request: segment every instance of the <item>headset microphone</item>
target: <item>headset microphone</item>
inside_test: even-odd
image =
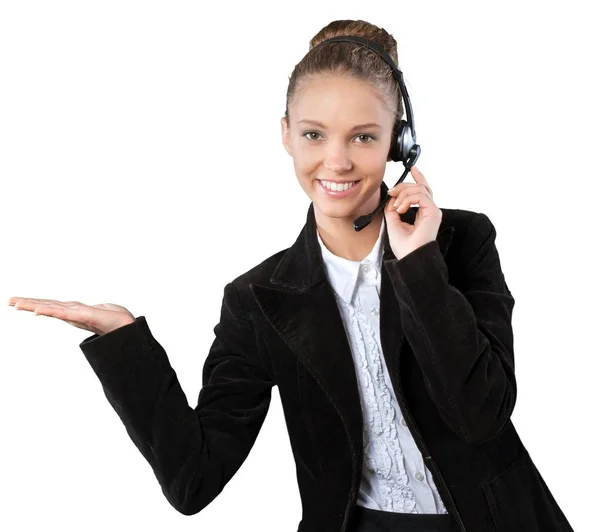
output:
[[[392,139],[389,156],[392,161],[401,161],[405,167],[403,174],[394,186],[404,181],[410,169],[416,162],[421,152],[421,148],[416,142],[416,134],[411,103],[403,78],[403,74],[386,50],[378,43],[358,36],[337,36],[319,43],[317,47],[326,43],[343,41],[352,42],[365,46],[378,53],[381,57],[390,67],[394,76],[398,83],[404,101],[407,114],[407,121],[401,120],[399,126],[395,129]],[[360,216],[354,220],[354,229],[358,232],[368,225],[379,211],[383,209],[389,198],[387,194],[388,188],[382,181],[381,200],[377,207],[369,214]]]

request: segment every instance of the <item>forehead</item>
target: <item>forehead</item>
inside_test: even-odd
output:
[[[295,120],[315,120],[325,124],[331,122],[347,121],[359,123],[375,123],[384,124],[390,113],[388,106],[379,90],[371,84],[353,77],[336,75],[321,75],[317,77],[312,77],[302,82],[293,105],[295,112]]]

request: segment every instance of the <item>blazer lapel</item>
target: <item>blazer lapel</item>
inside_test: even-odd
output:
[[[318,382],[344,422],[354,457],[362,457],[362,440],[363,420],[357,379],[350,346],[334,293],[326,277],[325,267],[317,238],[317,230],[313,202],[308,209],[306,223],[295,242],[286,252],[275,269],[270,280],[273,286],[250,285],[254,297],[268,321],[285,343]],[[380,330],[383,354],[391,377],[394,382],[404,337],[399,319],[399,306],[386,269],[382,267],[380,298]],[[438,232],[437,240],[444,257],[455,229],[448,225]],[[386,224],[383,234],[384,260],[396,259],[390,247]],[[400,216],[404,222],[414,223],[416,208],[411,208]],[[382,194],[387,194],[388,187],[382,181]]]

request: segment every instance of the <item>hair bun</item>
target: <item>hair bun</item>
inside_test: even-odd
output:
[[[394,37],[383,28],[362,20],[336,20],[331,22],[320,30],[310,41],[310,50],[326,40],[338,36],[356,36],[371,40],[382,46],[394,60],[396,64],[398,63],[397,48],[397,43]]]

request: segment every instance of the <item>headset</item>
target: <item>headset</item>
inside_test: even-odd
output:
[[[318,44],[314,49],[327,43],[336,42],[352,42],[369,48],[377,53],[390,67],[395,78],[399,85],[404,103],[407,116],[407,120],[402,119],[393,134],[389,154],[390,159],[395,162],[400,161],[404,164],[405,170],[395,186],[403,181],[412,167],[416,162],[421,152],[421,148],[416,142],[416,133],[411,103],[403,78],[403,74],[387,51],[377,42],[359,36],[346,36],[342,35],[327,39]],[[383,209],[389,198],[387,194],[388,188],[382,181],[382,198],[375,210],[354,220],[354,229],[358,232],[368,225],[376,214]]]

